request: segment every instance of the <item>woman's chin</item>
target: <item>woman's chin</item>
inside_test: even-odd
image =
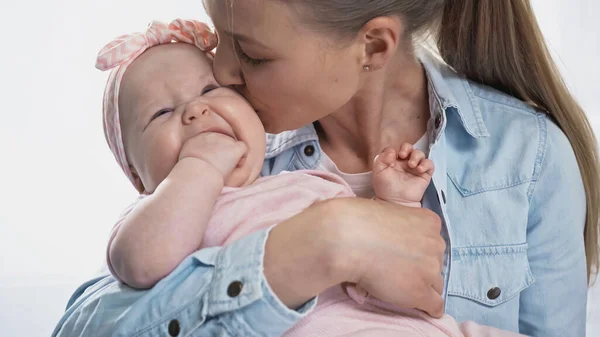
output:
[[[267,123],[263,122],[264,127],[266,132],[270,134],[279,134],[288,131],[296,130],[306,125],[299,124],[297,125],[292,125],[271,123]]]

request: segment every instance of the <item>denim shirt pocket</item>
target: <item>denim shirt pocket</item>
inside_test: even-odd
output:
[[[451,273],[448,286],[448,295],[461,297],[489,307],[495,307],[512,299],[525,289],[534,283],[534,277],[530,269],[527,254],[527,244],[518,244],[516,245],[457,248],[452,249],[452,260]]]

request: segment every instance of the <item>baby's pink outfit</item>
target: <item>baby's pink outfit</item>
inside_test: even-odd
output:
[[[215,205],[212,216],[205,233],[201,248],[226,245],[254,231],[265,229],[282,222],[299,213],[316,202],[339,197],[354,197],[353,193],[349,186],[338,176],[323,171],[297,171],[261,178],[248,187],[240,188],[225,188]],[[316,308],[283,336],[288,337],[327,337],[342,336],[353,337],[424,336],[431,337],[454,336],[493,336],[502,337],[521,336],[516,334],[478,325],[472,322],[460,324],[447,315],[440,319],[434,319],[419,311],[400,309],[372,298],[360,298],[356,291],[349,291],[353,299],[338,285],[320,294]]]

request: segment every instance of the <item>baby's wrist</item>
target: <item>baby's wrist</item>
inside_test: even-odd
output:
[[[171,173],[172,174],[174,173],[178,175],[184,176],[187,183],[191,183],[192,181],[200,179],[205,182],[207,181],[214,182],[220,190],[224,185],[224,177],[220,170],[206,160],[193,157],[184,157],[179,160]]]
[[[377,196],[376,196],[372,199],[381,202],[391,203],[404,206],[410,207],[421,208],[422,206],[421,202],[419,201],[412,201],[406,200],[399,198],[381,198]]]

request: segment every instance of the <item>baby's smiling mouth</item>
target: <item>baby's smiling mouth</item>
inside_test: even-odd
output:
[[[234,133],[232,131],[224,129],[225,128],[215,127],[210,127],[200,133],[207,133],[209,132],[222,134],[230,137],[237,141],[238,140]]]

